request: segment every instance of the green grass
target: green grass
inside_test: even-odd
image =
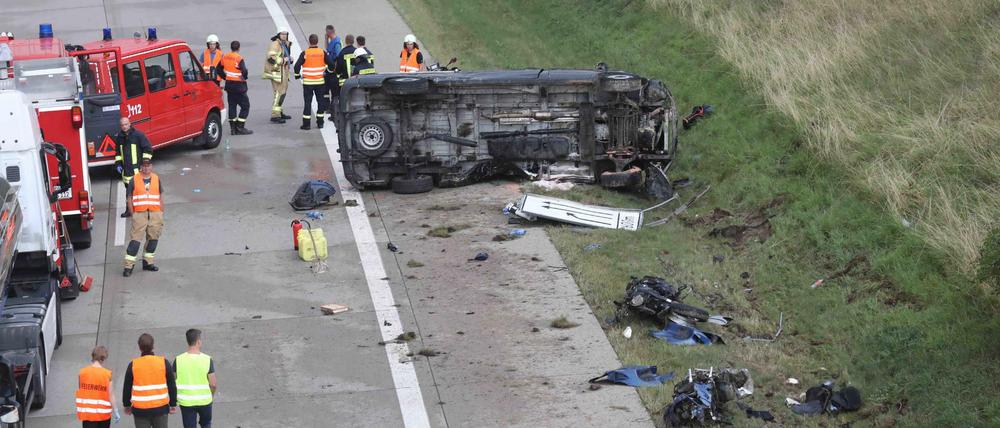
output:
[[[827,378],[859,387],[867,404],[862,411],[837,417],[835,422],[882,426],[979,426],[1000,424],[1000,394],[997,387],[1000,324],[992,304],[943,251],[933,248],[882,207],[881,195],[858,183],[847,169],[830,163],[809,145],[807,132],[768,103],[753,84],[717,53],[716,39],[678,18],[672,8],[654,8],[641,1],[594,0],[502,1],[393,0],[436,58],[459,56],[463,69],[538,67],[591,67],[600,61],[667,82],[683,111],[702,103],[715,105],[717,113],[684,135],[673,178],[690,177],[695,185],[681,190],[685,200],[707,183],[714,187],[686,216],[661,227],[636,233],[602,230],[583,233],[567,227],[551,227],[549,233],[599,320],[611,315],[630,275],[654,274],[695,289],[685,300],[737,318],[728,328],[708,327],[724,336],[728,345],[708,347],[672,347],[645,334],[654,324],[630,320],[635,335],[627,341],[620,333],[624,325],[607,329],[608,337],[624,364],[656,364],[663,371],[686,372],[688,367],[729,366],[750,368],[758,388],[749,402],[775,412],[782,426],[831,425],[834,421],[826,417],[808,419],[795,416],[784,407],[784,400]],[[785,202],[769,209],[772,237],[734,250],[721,239],[708,236],[713,227],[740,222],[739,215],[752,213],[781,196]],[[644,207],[652,202],[633,195],[579,186],[563,197],[617,206]],[[656,419],[673,392],[671,387],[639,389],[641,398]],[[773,334],[780,314],[785,316],[784,333],[775,343],[747,343],[741,336]],[[716,224],[686,224],[718,207],[737,215]],[[829,278],[857,256],[867,260],[847,274],[812,290],[809,286],[819,278]],[[758,421],[735,417],[737,425],[759,426]],[[783,384],[788,376],[803,381],[797,388]],[[601,243],[599,250],[584,251],[589,243]],[[712,263],[715,254],[725,256],[723,263]]]

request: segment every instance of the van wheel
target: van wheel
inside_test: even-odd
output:
[[[429,90],[429,82],[426,78],[414,76],[406,76],[404,77],[394,77],[386,79],[383,83],[383,88],[385,92],[391,95],[418,95],[427,93]]]
[[[218,112],[210,112],[205,121],[202,134],[196,139],[196,143],[204,149],[214,149],[221,143],[223,136],[223,130],[220,116]]]
[[[410,178],[399,176],[392,179],[391,186],[394,193],[401,194],[412,194],[425,193],[431,191],[433,188],[433,178],[429,175],[418,175],[414,178]]]
[[[603,91],[614,93],[631,92],[641,90],[643,83],[640,77],[634,75],[619,73],[609,73],[601,76],[600,85]]]

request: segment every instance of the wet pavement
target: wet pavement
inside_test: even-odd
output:
[[[306,179],[336,180],[327,143],[317,130],[299,131],[296,118],[285,125],[269,124],[270,84],[257,78],[276,21],[266,7],[267,1],[279,6],[299,40],[333,22],[341,34],[362,32],[377,55],[379,71],[392,71],[402,36],[410,32],[389,2],[317,2],[223,0],[207,3],[191,0],[43,0],[4,6],[0,29],[34,35],[40,22],[52,23],[57,36],[75,44],[96,39],[105,25],[122,37],[155,25],[161,38],[185,38],[199,54],[205,35],[217,32],[224,44],[239,38],[250,73],[251,114],[247,126],[256,132],[251,136],[225,136],[227,141],[212,151],[181,144],[155,152],[155,167],[164,184],[166,226],[157,253],[158,273],[138,271],[130,279],[120,276],[124,247],[114,245],[128,229],[118,228],[117,182],[109,168],[92,171],[96,216],[93,248],[77,252],[84,272],[95,277],[94,288],[63,306],[66,339],[53,358],[46,408],[31,413],[28,426],[77,427],[73,403],[77,370],[88,362],[90,348],[97,344],[108,346],[119,397],[123,370],[137,354],[136,339],[143,331],[155,335],[157,353],[172,357],[185,350],[183,332],[194,327],[204,330],[204,351],[215,358],[220,384],[214,408],[218,427],[400,426],[413,421],[411,401],[401,405],[397,366],[409,366],[419,382],[421,405],[430,426],[649,426],[650,420],[633,389],[609,387],[590,392],[585,380],[620,365],[600,327],[542,228],[531,228],[522,239],[496,243],[489,238],[509,230],[500,208],[519,193],[516,183],[496,182],[420,195],[395,195],[387,191],[364,192],[362,201],[386,278],[375,278],[376,285],[386,283],[396,307],[379,307],[369,288],[372,261],[359,250],[358,229],[341,204],[323,209],[324,218],[312,224],[324,229],[329,247],[328,271],[317,274],[291,250],[290,220],[303,215],[292,211],[287,202],[296,187]],[[402,331],[414,331],[418,338],[406,345],[411,353],[434,350],[433,357],[396,355],[382,346],[386,311],[398,313]],[[298,119],[302,105],[300,84],[292,81],[285,111]],[[426,226],[470,225],[449,238],[428,238]],[[561,314],[582,325],[566,331],[549,328],[549,322]],[[323,317],[320,304],[345,303],[351,311]],[[466,261],[480,250],[491,254],[486,262]],[[385,249],[389,240],[401,249],[396,254]],[[171,417],[171,426],[180,426],[179,415]],[[343,16],[365,15],[347,23]],[[127,416],[120,426],[133,426]],[[411,259],[424,266],[409,267]]]

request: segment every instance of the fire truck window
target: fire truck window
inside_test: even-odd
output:
[[[126,93],[128,98],[132,98],[145,94],[145,82],[142,76],[140,65],[138,61],[127,63],[123,66]]]
[[[152,57],[145,60],[145,65],[147,80],[150,92],[155,92],[166,89],[172,88],[176,86],[176,77],[171,54],[164,54]]]
[[[206,80],[201,78],[202,71],[200,65],[191,52],[184,52],[179,55],[183,78],[185,82],[195,82],[201,80]]]

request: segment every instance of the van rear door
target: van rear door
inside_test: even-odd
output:
[[[83,88],[83,109],[85,128],[85,136],[89,158],[88,166],[103,165],[113,163],[116,151],[113,135],[119,130],[119,121],[122,116],[121,107],[123,102],[120,90],[121,70],[117,66],[121,54],[119,48],[74,51],[69,54],[80,59],[80,75]]]

